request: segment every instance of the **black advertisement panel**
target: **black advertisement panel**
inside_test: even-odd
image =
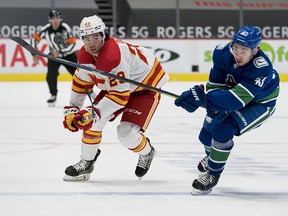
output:
[[[180,26],[178,32],[177,31],[175,18],[176,14],[175,9],[140,9],[134,10],[130,13],[126,15],[126,19],[118,19],[120,20],[129,20],[124,23],[118,23],[117,28],[117,37],[122,38],[195,38],[201,39],[218,38],[230,38],[239,28],[239,10],[206,10],[180,9]],[[28,39],[35,30],[48,23],[48,17],[49,9],[40,8],[27,9],[29,8],[0,8],[0,38],[6,38],[12,36],[19,36]],[[263,38],[270,39],[279,39],[288,38],[288,14],[287,10],[247,10],[243,12],[244,24],[259,26],[262,30]],[[75,35],[78,36],[78,27],[83,17],[97,14],[97,9],[61,9],[64,21],[71,26]],[[106,30],[115,35],[113,27],[108,26]],[[10,14],[13,9],[13,14],[17,14],[17,16]]]

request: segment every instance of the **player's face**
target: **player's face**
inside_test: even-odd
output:
[[[253,50],[250,48],[242,46],[236,43],[234,43],[232,47],[232,53],[237,65],[242,66],[246,64],[250,61],[254,54],[253,55]]]
[[[96,33],[94,34],[83,36],[83,41],[86,49],[90,54],[94,55],[98,53],[102,47],[104,42],[103,43],[103,38],[100,33]]]
[[[59,27],[61,23],[62,19],[60,18],[54,17],[50,19],[49,20],[52,26],[53,30],[57,30]]]

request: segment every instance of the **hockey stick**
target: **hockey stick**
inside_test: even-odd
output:
[[[90,101],[91,105],[91,111],[92,117],[91,115],[87,117],[89,118],[85,117],[87,118],[86,120],[84,116],[83,118],[82,116],[82,121],[88,120],[92,118],[96,117],[96,115],[94,111],[92,98],[87,88],[85,88],[86,95],[87,95]]]
[[[180,96],[173,93],[154,87],[138,82],[137,81],[118,76],[114,74],[105,72],[103,71],[80,64],[75,63],[64,59],[53,57],[49,55],[42,53],[35,49],[29,44],[21,38],[19,37],[10,37],[12,40],[19,44],[27,50],[32,54],[34,55],[38,55],[60,63],[75,67],[76,68],[80,68],[86,70],[106,76],[112,78],[125,82],[154,91],[165,95],[173,98],[177,98]]]

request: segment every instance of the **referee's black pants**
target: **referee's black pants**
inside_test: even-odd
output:
[[[67,69],[69,73],[73,76],[74,73],[76,69],[75,67],[67,65],[48,59],[48,69],[46,77],[46,80],[48,84],[49,90],[51,94],[52,95],[56,96],[58,91],[57,86],[57,80],[59,73],[59,67],[62,65]],[[63,59],[73,62],[77,63],[77,57],[75,53],[68,55],[67,56],[62,58]]]

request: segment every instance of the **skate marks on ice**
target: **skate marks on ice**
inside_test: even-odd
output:
[[[163,96],[161,102],[147,133],[157,152],[149,171],[140,182],[134,174],[138,157],[125,149],[118,142],[115,129],[117,125],[114,121],[103,133],[103,143],[100,147],[103,151],[88,182],[66,182],[62,180],[65,168],[79,159],[81,134],[71,133],[66,132],[62,126],[63,116],[62,109],[67,103],[71,86],[69,82],[60,82],[56,107],[48,108],[46,102],[47,94],[46,83],[37,82],[33,83],[20,83],[1,83],[0,88],[0,122],[0,166],[1,170],[0,199],[0,216],[23,215],[36,215],[46,216],[58,213],[64,216],[92,215],[96,214],[103,215],[132,216],[161,215],[170,216],[179,215],[183,216],[203,214],[203,210],[210,216],[219,216],[225,207],[227,214],[236,216],[251,215],[269,216],[274,215],[285,215],[288,211],[288,189],[287,185],[288,177],[287,116],[288,84],[281,84],[281,98],[275,113],[271,120],[250,134],[236,139],[234,149],[218,184],[208,196],[196,197],[191,195],[191,183],[198,175],[197,166],[198,162],[203,156],[203,149],[197,138],[200,129],[203,122],[203,113],[201,109],[192,115],[174,106],[170,98]],[[178,83],[172,82],[167,84],[167,88],[177,93],[187,89],[196,83]]]
[[[1,151],[0,150],[0,155],[9,154],[23,153],[27,152],[40,151],[44,151],[50,149],[55,149],[60,144],[56,142],[54,143],[50,141],[52,140],[47,140],[39,138],[29,138],[21,137],[13,136],[15,137],[9,136],[1,136],[0,134],[0,146],[5,144],[5,147],[0,147]]]
[[[81,195],[94,196],[187,196],[191,197],[191,192],[154,192],[150,191],[144,192],[137,191],[121,192],[96,192],[98,191],[92,192],[84,191],[82,192],[0,192],[0,196],[26,196],[53,196],[57,197],[58,196],[77,196]],[[209,196],[214,197],[228,197],[238,199],[243,199],[244,196],[246,200],[247,199],[255,199],[259,200],[272,199],[276,199],[283,200],[283,198],[288,198],[288,192],[261,192],[241,191],[237,191],[237,188],[223,188],[216,189],[218,188],[213,189],[213,193],[209,194]]]
[[[81,192],[27,192],[23,193],[17,192],[11,192],[7,193],[3,192],[0,192],[0,196],[56,196],[54,197],[61,196],[77,196],[81,195],[94,196],[190,196],[192,195],[188,192],[141,192],[137,191],[125,192],[90,192],[85,191]]]

